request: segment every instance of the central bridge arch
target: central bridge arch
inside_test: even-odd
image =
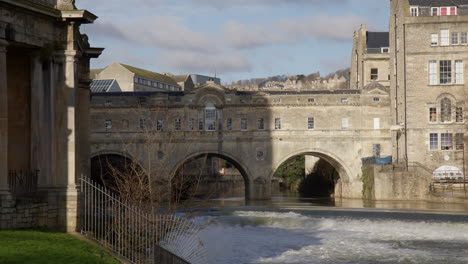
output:
[[[173,168],[170,174],[170,181],[174,178],[179,170],[186,164],[192,161],[194,161],[200,158],[207,157],[216,157],[227,161],[233,165],[239,172],[241,174],[244,181],[245,191],[245,200],[251,200],[253,196],[251,189],[251,183],[252,175],[247,165],[240,159],[230,154],[224,152],[216,151],[201,151],[199,152],[192,153],[184,157],[177,162]]]
[[[273,164],[273,169],[270,175],[270,179],[272,179],[274,174],[283,163],[292,158],[298,156],[313,156],[324,160],[328,163],[335,168],[339,175],[339,179],[335,186],[335,197],[342,197],[343,191],[343,183],[349,183],[353,181],[353,178],[349,175],[353,175],[352,171],[345,161],[338,155],[334,153],[322,149],[310,148],[301,149],[295,150],[279,157]]]

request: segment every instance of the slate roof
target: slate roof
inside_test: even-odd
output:
[[[171,77],[161,74],[142,69],[127,65],[123,64],[120,64],[128,70],[134,73],[136,76],[145,78],[163,83],[177,86],[177,84]]]
[[[436,6],[434,7],[441,6],[453,6],[468,5],[468,0],[409,0],[409,4],[411,5],[418,6]]]
[[[372,32],[368,31],[367,34],[367,48],[370,49],[376,48],[389,47],[389,32]]]
[[[90,89],[92,93],[95,93],[108,92],[114,83],[115,81],[115,79],[106,79],[104,80],[93,80],[91,84],[90,85]]]

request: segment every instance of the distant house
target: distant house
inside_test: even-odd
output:
[[[207,76],[196,74],[190,74],[191,77],[195,86],[198,86],[206,84],[209,82],[213,82],[218,85],[221,85],[221,80],[220,78]]]
[[[190,91],[194,90],[195,86],[195,85],[191,77],[191,75],[168,75],[181,87],[182,91]]]
[[[93,70],[91,74],[94,78],[90,89],[94,92],[110,92],[114,91],[129,92],[140,92],[163,91],[181,91],[182,87],[178,85],[176,81],[170,77],[165,75],[135,67],[115,62],[114,62],[102,70]]]

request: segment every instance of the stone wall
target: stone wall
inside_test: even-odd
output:
[[[0,212],[0,229],[11,229],[34,228],[49,227],[51,222],[56,222],[55,218],[57,217],[58,211],[56,207],[51,206],[46,202],[36,201],[32,199],[16,200],[10,197],[4,196],[0,201],[1,205]]]

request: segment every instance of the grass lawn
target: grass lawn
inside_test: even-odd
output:
[[[20,230],[16,231],[0,231],[0,264],[21,264],[25,263],[30,264],[36,263],[59,264],[104,263],[110,263],[115,264],[120,263],[105,251],[75,237],[68,234],[43,231],[25,231]]]

